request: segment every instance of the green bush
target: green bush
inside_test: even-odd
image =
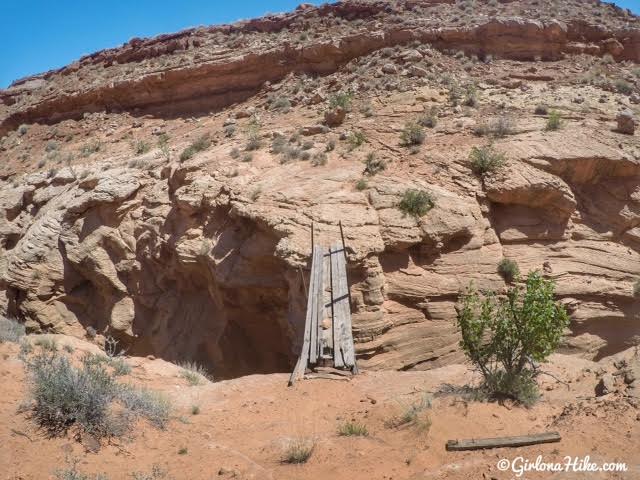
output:
[[[418,218],[423,216],[431,210],[435,206],[435,202],[431,195],[427,191],[412,189],[408,189],[404,193],[402,198],[398,205],[398,207],[403,213],[411,215]]]
[[[527,277],[525,287],[516,286],[509,289],[505,297],[499,297],[493,293],[486,293],[482,296],[472,287],[462,296],[457,319],[462,338],[460,345],[467,356],[484,377],[482,388],[493,398],[509,397],[529,406],[537,397],[536,377],[538,370],[533,362],[542,362],[559,346],[564,329],[569,325],[569,318],[564,308],[554,300],[555,286],[553,282],[545,279],[537,272],[531,272]]]
[[[479,136],[490,136],[498,138],[502,138],[513,133],[514,131],[514,121],[512,117],[506,115],[502,115],[487,122],[482,122],[475,126],[474,133]]]
[[[139,140],[134,143],[134,150],[137,155],[141,155],[146,153],[151,149],[150,144],[142,140]]]
[[[562,119],[560,113],[554,110],[549,113],[547,120],[546,130],[550,131],[554,131],[560,129],[562,125]]]
[[[291,103],[289,99],[285,97],[277,97],[272,100],[270,105],[271,109],[278,111],[282,113],[286,113],[290,111],[291,107]]]
[[[429,128],[436,128],[438,121],[438,114],[437,109],[433,108],[430,111],[423,114],[419,117],[417,121],[421,126]]]
[[[382,160],[377,158],[373,152],[369,152],[365,160],[365,167],[364,174],[367,175],[372,176],[385,170],[387,164]]]
[[[24,325],[19,323],[15,320],[3,317],[0,317],[0,343],[7,342],[11,342],[15,343],[20,341],[21,337],[25,336],[25,329]]]
[[[17,130],[19,136],[24,136],[28,131],[28,126],[25,124],[23,124],[19,126]]]
[[[615,87],[618,92],[626,95],[630,95],[633,91],[633,85],[623,79],[617,79],[614,83]]]
[[[504,258],[498,263],[498,273],[503,277],[506,282],[512,282],[518,278],[520,274],[519,268],[516,262],[510,259]]]
[[[347,141],[349,145],[349,150],[353,150],[357,148],[367,142],[366,137],[362,131],[355,131],[348,134]]]
[[[204,133],[195,140],[180,154],[179,159],[182,162],[191,159],[195,154],[205,150],[210,147],[211,143],[210,135]]]
[[[356,183],[356,188],[358,191],[362,191],[366,189],[368,186],[366,179],[362,178]]]
[[[322,152],[317,152],[312,156],[311,160],[311,164],[314,166],[321,166],[326,165],[328,160],[327,157],[326,153]]]
[[[329,97],[329,108],[332,109],[339,107],[346,111],[350,111],[352,103],[353,95],[351,92],[340,92]]]
[[[409,122],[405,124],[405,125],[401,134],[401,144],[405,146],[420,145],[423,143],[426,137],[423,127],[417,123],[413,122]]]
[[[497,152],[490,146],[484,146],[482,147],[473,147],[470,156],[471,167],[473,172],[479,175],[483,175],[487,173],[496,171],[503,166],[505,162],[505,158],[504,154]]]
[[[338,434],[341,436],[368,436],[368,431],[367,426],[363,424],[358,422],[349,421],[342,424],[338,427]]]

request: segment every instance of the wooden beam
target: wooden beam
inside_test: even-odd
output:
[[[507,447],[519,447],[537,444],[558,442],[562,439],[558,432],[544,432],[546,433],[520,436],[502,437],[478,439],[456,440],[449,440],[446,445],[446,450],[450,451],[473,450],[494,448]]]
[[[323,279],[322,273],[323,267],[323,258],[324,249],[321,247],[315,247],[314,252],[314,256],[312,268],[313,280],[313,284],[310,288],[308,300],[308,312],[310,305],[311,311],[310,343],[309,364],[316,364],[318,359],[318,320],[319,314],[318,309],[320,301],[318,297],[322,295]]]
[[[313,312],[312,309],[314,303],[309,295],[307,303],[307,310],[306,314],[303,341],[301,352],[295,367],[290,377],[289,382],[290,386],[298,380],[302,378],[306,370],[308,364],[311,347],[311,332]],[[319,249],[314,249],[312,256],[312,262],[310,278],[310,291],[312,292],[315,286],[315,282],[317,275],[318,262],[316,262],[318,256],[322,261],[322,251]]]
[[[355,364],[354,350],[350,316],[349,293],[346,271],[346,261],[341,247],[337,244],[331,247],[332,255],[332,291],[334,311],[334,352],[342,352],[342,357],[345,367],[352,369]],[[337,363],[335,366],[340,367]]]

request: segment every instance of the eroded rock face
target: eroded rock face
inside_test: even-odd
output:
[[[362,168],[353,163],[330,169],[284,166],[264,172],[256,185],[232,184],[217,172],[205,173],[200,165],[169,165],[160,174],[125,168],[64,172],[49,177],[25,176],[21,185],[5,184],[0,189],[2,254],[0,268],[6,313],[26,319],[29,328],[82,335],[87,327],[117,338],[134,353],[160,355],[168,359],[189,358],[209,365],[218,377],[288,369],[298,350],[306,302],[300,269],[308,268],[311,221],[315,224],[315,241],[326,243],[339,238],[338,222],[342,221],[349,249],[354,333],[359,361],[363,368],[423,369],[462,360],[455,321],[458,296],[472,281],[480,289],[502,290],[505,286],[495,267],[503,256],[517,259],[523,271],[538,269],[557,281],[559,295],[573,316],[572,333],[566,348],[593,359],[628,347],[640,332],[633,319],[638,312],[631,285],[640,270],[640,254],[623,243],[637,241],[633,234],[640,224],[640,164],[594,143],[584,145],[590,156],[580,159],[580,149],[567,159],[559,137],[512,144],[506,168],[484,179],[484,193],[468,197],[418,178],[379,176],[362,192],[351,188]],[[434,197],[436,207],[420,219],[402,213],[396,205],[407,188],[425,189]],[[257,199],[250,193],[257,187],[262,192]]]

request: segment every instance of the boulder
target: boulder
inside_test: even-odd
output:
[[[629,135],[634,135],[635,131],[635,120],[634,116],[632,112],[628,110],[619,113],[616,118],[617,122],[617,132]]]

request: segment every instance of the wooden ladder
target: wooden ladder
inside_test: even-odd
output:
[[[347,262],[342,225],[340,222],[341,244],[335,243],[328,248],[314,245],[312,224],[312,262],[304,334],[301,353],[289,381],[289,385],[304,377],[307,370],[319,369],[325,371],[332,368],[356,374],[357,370],[351,324],[350,295],[346,268]]]

